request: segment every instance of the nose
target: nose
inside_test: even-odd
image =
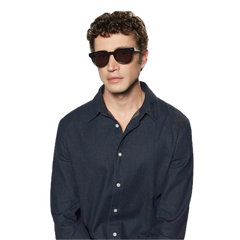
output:
[[[110,72],[115,72],[113,71],[119,70],[119,64],[115,59],[112,53],[109,57],[109,61],[107,66],[107,70]]]

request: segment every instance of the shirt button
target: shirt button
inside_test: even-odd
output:
[[[121,151],[120,153],[119,151],[118,156],[121,157],[122,155]]]
[[[118,128],[119,128],[119,124],[116,124],[115,127]]]
[[[122,185],[119,183],[117,183],[116,186],[119,187]]]
[[[115,214],[118,210],[116,209],[114,209]]]
[[[114,231],[113,236],[116,237],[117,235],[116,231],[115,233]]]

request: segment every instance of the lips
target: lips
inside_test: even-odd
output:
[[[123,78],[120,77],[111,77],[107,78],[108,80],[121,79]]]
[[[118,77],[110,77],[106,79],[111,82],[118,82],[122,79],[124,78]]]

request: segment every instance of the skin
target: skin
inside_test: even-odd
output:
[[[108,64],[102,68],[98,68],[100,78],[105,86],[105,90],[103,96],[105,104],[108,109],[118,121],[124,132],[124,130],[134,114],[142,105],[144,101],[145,95],[140,86],[139,77],[141,70],[145,66],[148,54],[148,50],[145,50],[140,63],[139,62],[140,57],[140,53],[134,53],[133,58],[131,62],[127,64],[121,64],[116,61],[113,55],[110,56]],[[120,33],[116,34],[112,34],[109,38],[99,36],[95,39],[94,43],[95,51],[105,50],[109,52],[121,47],[136,47],[137,49],[136,41],[133,35],[127,36]],[[108,80],[113,77],[115,79]]]

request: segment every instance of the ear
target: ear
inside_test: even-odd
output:
[[[141,62],[141,69],[143,69],[146,64],[147,60],[148,54],[149,53],[147,49],[143,51]]]

